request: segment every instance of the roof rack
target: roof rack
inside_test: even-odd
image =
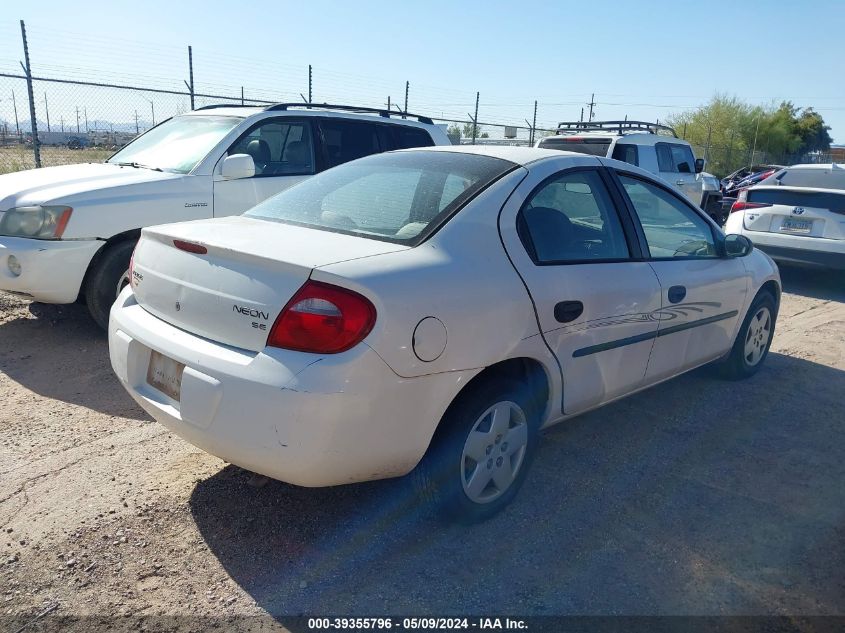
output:
[[[587,122],[583,121],[565,122],[559,123],[557,129],[558,133],[592,131],[600,131],[617,132],[621,134],[638,131],[651,133],[653,134],[668,133],[677,139],[677,134],[673,128],[669,126],[645,121],[622,120],[620,121],[595,121]]]
[[[291,102],[289,103],[277,103],[265,106],[259,105],[233,104],[216,104],[204,106],[196,109],[201,110],[236,107],[263,107],[264,111],[285,111],[291,108],[317,109],[326,110],[332,110],[361,113],[372,113],[387,118],[394,116],[399,116],[403,118],[413,118],[424,124],[433,125],[433,120],[429,117],[410,113],[402,111],[395,111],[382,108],[376,108],[344,105],[328,104],[313,104],[298,102]]]
[[[283,111],[292,108],[319,109],[344,111],[362,113],[372,113],[387,118],[394,116],[400,116],[404,118],[415,118],[421,123],[433,125],[433,120],[429,117],[410,113],[402,111],[395,111],[379,108],[364,107],[332,104],[321,104],[294,102],[289,103],[278,103],[267,107],[264,111]]]

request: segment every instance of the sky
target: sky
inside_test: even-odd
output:
[[[239,94],[293,100],[307,93],[308,64],[313,66],[313,101],[383,106],[389,98],[401,104],[409,80],[409,111],[435,116],[466,119],[479,92],[479,120],[524,125],[538,100],[538,125],[552,126],[560,120],[576,120],[594,93],[596,119],[664,119],[671,113],[693,108],[721,92],[758,105],[790,100],[800,107],[812,106],[826,118],[835,142],[845,143],[845,87],[841,38],[845,21],[845,2],[818,0],[804,2],[642,1],[637,3],[596,0],[575,2],[427,1],[288,2],[146,1],[140,3],[42,0],[17,6],[17,16],[7,9],[0,21],[0,73],[20,73],[19,61],[23,56],[18,19],[26,20],[34,75],[180,89],[188,76],[187,45],[192,45],[196,88],[218,94]],[[102,118],[163,117],[175,106],[112,93],[89,105],[92,99],[56,85],[49,108],[53,121],[70,119],[83,98],[85,109],[99,107]],[[10,119],[9,91],[20,101],[26,90],[0,77],[0,118]]]

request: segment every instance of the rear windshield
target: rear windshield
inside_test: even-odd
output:
[[[787,168],[776,173],[760,183],[764,185],[778,185],[814,188],[839,189],[845,189],[845,169],[840,168],[834,169],[815,169]]]
[[[784,189],[752,189],[747,190],[748,201],[757,203],[782,205],[787,206],[826,209],[838,213],[845,213],[845,191],[841,194],[837,193],[817,191],[799,191]]]
[[[513,163],[492,157],[451,152],[410,151],[378,154],[344,164],[321,173],[259,204],[244,215],[251,217],[344,233],[403,244],[416,245],[487,185],[517,166]]]
[[[563,138],[547,138],[540,141],[539,147],[541,148],[575,152],[589,155],[606,157],[611,143],[611,139],[582,138],[574,137],[567,137]]]

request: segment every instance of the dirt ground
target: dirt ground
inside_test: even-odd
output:
[[[152,422],[122,390],[110,370],[106,342],[80,306],[43,306],[0,295],[0,626],[11,631],[41,615],[33,630],[60,624],[64,616],[103,616],[113,623],[167,615],[169,630],[221,628],[280,629],[295,615],[460,614],[845,614],[845,277],[786,269],[783,303],[772,352],[763,371],[747,382],[723,382],[702,369],[549,430],[523,491],[506,513],[475,527],[450,526],[419,515],[400,480],[318,490],[301,489],[259,478],[199,451]]]

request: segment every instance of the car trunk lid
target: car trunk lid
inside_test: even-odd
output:
[[[746,191],[744,225],[746,229],[752,231],[778,233],[788,235],[834,239],[845,239],[845,191],[832,189],[809,189],[796,187],[774,186],[757,186]]]
[[[312,269],[319,266],[406,249],[402,245],[246,217],[231,217],[159,226],[144,229],[133,258],[133,288],[138,303],[149,312],[175,326],[212,340],[256,352],[264,348],[271,327],[280,311],[309,277]]]

